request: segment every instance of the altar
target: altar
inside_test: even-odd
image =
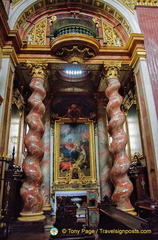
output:
[[[66,197],[72,201],[75,207],[76,204],[76,216],[78,219],[85,218],[85,221],[86,225],[93,227],[97,227],[99,221],[98,204],[98,191],[96,190],[76,190],[74,191],[55,191],[54,194],[54,213],[56,214],[58,208],[58,204],[60,201],[62,197]]]
[[[85,206],[87,206],[87,191],[56,191],[54,194],[54,211],[56,214],[57,207],[57,203],[58,197],[69,197],[71,199],[75,197],[77,197],[82,199],[83,203],[85,202]]]

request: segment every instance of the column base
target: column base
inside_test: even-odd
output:
[[[43,205],[42,211],[43,210],[45,216],[50,216],[52,211],[52,208],[50,204],[48,205]]]
[[[132,208],[128,209],[125,209],[117,208],[123,211],[133,215],[137,215],[137,212],[133,211],[136,209]]]
[[[46,219],[38,221],[17,221],[13,223],[12,228],[12,232],[15,233],[23,234],[28,233],[43,233],[44,231],[44,227],[46,224]]]
[[[36,221],[44,220],[46,218],[43,214],[43,212],[38,212],[40,213],[29,213],[31,214],[27,213],[20,213],[21,216],[19,217],[18,218],[19,221],[29,222]]]
[[[50,204],[46,205],[43,205],[43,206],[42,210],[45,211],[51,211],[52,208]]]

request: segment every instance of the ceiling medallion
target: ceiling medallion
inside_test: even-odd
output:
[[[69,63],[76,64],[81,63],[85,61],[90,59],[90,58],[95,56],[95,54],[93,50],[87,47],[83,46],[70,46],[68,47],[63,47],[60,49],[56,51],[55,55],[59,57],[60,57],[65,60]]]

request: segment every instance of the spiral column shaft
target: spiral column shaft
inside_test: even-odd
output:
[[[102,200],[105,195],[111,196],[112,190],[112,184],[110,180],[110,173],[111,165],[108,148],[108,141],[107,124],[107,120],[105,104],[105,99],[103,98],[97,97],[97,120],[98,132],[97,130],[98,136],[98,150],[99,162],[99,166],[100,186],[100,191]]]
[[[109,101],[107,105],[107,112],[110,119],[108,125],[108,131],[111,137],[112,137],[112,141],[110,145],[110,150],[113,156],[113,166],[110,173],[111,179],[114,185],[115,189],[112,196],[112,200],[116,203],[118,208],[124,211],[130,212],[134,211],[130,201],[130,196],[133,190],[133,185],[128,177],[127,172],[129,168],[130,162],[128,157],[125,152],[125,147],[127,143],[128,139],[127,134],[124,132],[123,125],[125,122],[125,117],[120,108],[123,99],[122,98],[118,91],[120,87],[120,83],[118,79],[118,71],[121,64],[119,63],[112,64],[104,64],[107,71],[107,82],[108,86],[105,92],[107,97],[108,97]]]
[[[45,112],[45,107],[42,101],[45,98],[46,92],[43,86],[44,82],[46,65],[42,64],[28,64],[32,71],[32,77],[30,87],[33,91],[31,95],[28,100],[28,102],[31,106],[31,109],[29,113],[26,117],[26,121],[29,127],[29,131],[25,137],[25,146],[27,150],[26,157],[23,162],[23,170],[26,177],[20,191],[24,204],[23,208],[21,214],[20,212],[21,217],[17,218],[21,221],[34,221],[41,220],[45,218],[42,211],[43,203],[42,196],[40,192],[40,188],[43,180],[42,172],[41,171],[40,164],[44,154],[43,148],[41,140],[44,133],[44,127],[41,119]]]

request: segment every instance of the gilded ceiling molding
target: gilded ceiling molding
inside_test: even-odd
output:
[[[135,1],[131,0],[116,0],[121,3],[130,10],[133,11],[135,6],[138,5],[153,6],[158,6],[158,4],[157,0],[133,0]],[[12,0],[12,8],[15,8],[18,4],[22,2],[24,0]],[[96,6],[101,6],[103,5],[102,1],[96,1]],[[49,0],[46,2],[56,2],[53,0]]]
[[[88,5],[94,7],[95,9],[98,8],[98,11],[104,12],[109,14],[119,21],[120,23],[123,27],[129,36],[132,31],[132,30],[129,24],[126,19],[120,12],[117,8],[111,5],[104,1],[93,0],[95,1],[80,0],[79,4],[82,5]],[[54,1],[52,0],[39,0],[41,1],[37,1],[32,4],[24,10],[23,11],[16,21],[16,25],[15,23],[14,29],[18,29],[23,27],[27,20],[34,14],[43,8],[52,7],[58,6],[59,9],[60,4],[62,4],[64,3],[59,0]],[[69,3],[70,0],[68,0]]]

